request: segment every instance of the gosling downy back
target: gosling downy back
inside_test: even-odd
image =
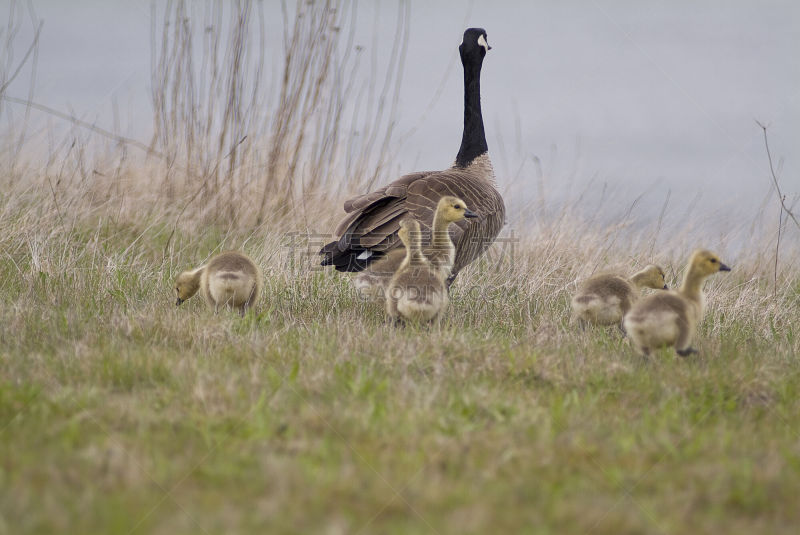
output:
[[[238,309],[241,315],[254,304],[260,294],[262,283],[261,271],[251,259],[242,253],[234,251],[228,251],[215,256],[206,264],[198,268],[181,273],[176,279],[174,288],[177,298],[176,305],[180,305],[199,291],[204,298],[207,305],[217,312],[220,306],[226,306]]]
[[[655,293],[639,300],[625,317],[624,325],[634,348],[639,354],[648,355],[654,349],[662,347],[674,347],[679,355],[686,356],[697,351],[691,345],[695,335],[696,329],[704,314],[705,298],[702,289],[703,283],[709,276],[721,271],[730,271],[729,267],[722,263],[717,255],[707,250],[697,250],[691,255],[681,286],[676,290]]]
[[[412,219],[401,221],[399,236],[405,246],[406,254],[400,266],[392,278],[387,290],[386,301],[386,308],[388,316],[393,319],[403,319],[415,322],[424,322],[434,320],[448,305],[448,298],[444,280],[421,251],[421,235],[419,223]]]
[[[621,325],[621,321],[633,304],[640,296],[641,288],[667,289],[663,269],[658,266],[650,264],[629,278],[614,274],[602,274],[594,276],[584,281],[571,301],[574,316],[580,320],[589,323],[599,325]]]
[[[255,302],[260,294],[263,281],[262,275],[260,270],[253,260],[244,254],[236,251],[226,251],[212,258],[206,266],[201,275],[201,290],[208,304],[214,308],[215,312],[222,306],[238,309],[242,316]]]

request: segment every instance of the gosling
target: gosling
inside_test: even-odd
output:
[[[641,355],[648,356],[653,349],[663,347],[674,347],[678,355],[687,356],[698,351],[691,346],[696,330],[704,314],[705,298],[702,288],[705,279],[711,275],[721,271],[730,271],[729,267],[722,262],[716,254],[706,250],[697,250],[692,254],[680,289],[661,292],[643,298],[635,303],[623,321],[634,348]]]
[[[449,228],[451,224],[469,218],[477,218],[478,214],[468,209],[464,201],[454,196],[443,196],[439,200],[433,217],[431,243],[423,249],[423,253],[443,280],[450,277],[455,258],[456,251],[450,235]],[[405,248],[395,248],[367,269],[356,276],[354,283],[357,290],[362,297],[369,299],[378,299],[385,298],[385,291],[392,277],[407,254]]]
[[[242,253],[234,251],[228,251],[215,256],[205,265],[190,271],[186,271],[178,275],[175,284],[175,291],[177,295],[176,307],[180,305],[200,291],[208,306],[212,308],[216,314],[221,306],[238,309],[240,316],[244,316],[246,312],[256,301],[260,294],[263,282],[261,271],[251,259]]]
[[[586,324],[603,325],[617,325],[621,327],[622,320],[633,304],[640,297],[642,288],[667,289],[663,268],[651,264],[629,278],[614,274],[601,274],[592,277],[583,282],[578,291],[571,301],[573,313],[583,328]]]
[[[400,266],[392,277],[387,289],[386,302],[387,316],[396,322],[406,320],[418,323],[432,321],[447,307],[449,300],[444,278],[441,273],[423,254],[421,248],[421,235],[419,223],[411,218],[401,221],[398,234],[405,248],[406,254]]]

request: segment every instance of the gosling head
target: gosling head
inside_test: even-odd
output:
[[[196,294],[200,285],[199,277],[193,272],[187,271],[180,274],[176,279],[174,287],[177,299],[176,302],[176,306],[180,306],[184,302]]]
[[[444,215],[444,220],[449,223],[459,221],[465,218],[477,218],[478,214],[468,209],[464,201],[454,196],[444,196],[439,201],[437,205],[437,213]]]
[[[658,289],[669,289],[665,281],[665,274],[663,269],[659,266],[652,264],[650,264],[634,275],[633,280],[637,286]]]
[[[697,273],[702,276],[707,276],[722,271],[729,271],[732,269],[724,264],[716,254],[710,251],[700,249],[702,250],[696,250],[692,255],[690,261],[690,270]]]

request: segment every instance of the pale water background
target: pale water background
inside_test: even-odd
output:
[[[484,116],[490,152],[509,205],[510,222],[538,217],[542,205],[559,209],[562,203],[583,194],[577,210],[593,211],[600,205],[599,217],[608,223],[624,214],[639,196],[633,213],[647,223],[655,219],[669,194],[666,225],[679,225],[687,210],[700,220],[699,235],[710,242],[736,228],[740,240],[747,240],[744,228],[764,209],[778,216],[758,119],[770,125],[770,144],[783,188],[792,201],[799,195],[798,150],[800,126],[800,1],[537,1],[456,2],[410,0],[411,19],[400,103],[398,133],[409,134],[396,152],[398,172],[444,168],[453,161],[461,138],[462,76],[457,50],[465,26],[485,27],[492,48],[484,64],[482,83]],[[151,3],[119,0],[37,1],[32,3],[43,24],[34,100],[143,141],[149,141],[151,115],[149,98]],[[358,3],[357,44],[369,50],[375,42],[381,48],[379,58],[387,57],[395,32],[398,9],[396,1]],[[264,1],[270,33],[268,59],[275,70],[280,66],[280,2]],[[27,79],[21,77],[7,92],[12,96],[27,97]],[[0,13],[8,13],[8,0],[0,0]],[[725,246],[736,249],[747,244],[730,244],[730,235]],[[163,3],[155,3],[157,14],[163,11]],[[113,118],[114,107],[119,110],[117,124]],[[33,34],[29,24],[22,33]]]

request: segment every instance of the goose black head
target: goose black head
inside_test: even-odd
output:
[[[486,31],[481,28],[470,28],[465,30],[462,42],[459,48],[462,63],[469,61],[476,61],[481,62],[486,54],[491,48],[488,43],[488,39]]]

